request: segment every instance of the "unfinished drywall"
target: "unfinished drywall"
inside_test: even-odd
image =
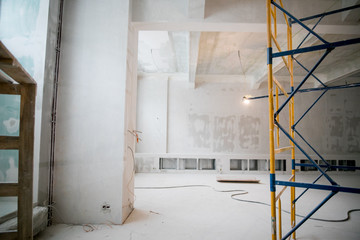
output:
[[[55,161],[54,199],[56,206],[54,221],[79,224],[92,223],[104,223],[108,221],[118,224],[123,223],[123,190],[127,194],[131,190],[131,186],[126,191],[123,187],[123,169],[125,139],[125,91],[127,71],[127,47],[129,16],[129,0],[120,1],[112,0],[105,3],[100,0],[78,0],[76,1],[65,1],[63,20],[63,27],[58,98]]]
[[[136,152],[151,153],[166,153],[167,143],[167,114],[168,107],[167,103],[168,91],[168,76],[154,78],[147,81],[139,81],[137,99],[146,99],[137,109],[137,128],[142,133],[139,133],[140,140],[136,148]],[[142,144],[144,140],[147,144]],[[151,138],[151,142],[147,141]]]
[[[322,152],[335,154],[337,153],[358,155],[360,152],[360,111],[357,104],[360,99],[360,93],[359,88],[355,88],[349,89],[336,90],[328,92],[324,98],[319,101],[321,101],[319,106],[315,106],[315,109],[309,113],[308,120],[303,127],[307,129],[307,135],[313,134],[316,138],[313,142]],[[305,93],[299,101],[303,101],[307,96]],[[316,117],[318,117],[318,121],[310,121]],[[314,129],[309,129],[311,125],[313,125]],[[320,94],[316,93],[313,97]]]
[[[230,159],[268,159],[269,146],[268,141],[268,102],[266,98],[252,101],[248,104],[242,102],[243,96],[248,95],[257,96],[266,95],[266,88],[251,91],[243,88],[242,83],[227,83],[223,84],[213,83],[202,84],[195,88],[190,87],[186,78],[170,77],[168,81],[167,142],[167,152],[157,151],[165,146],[158,146],[151,151],[141,151],[151,146],[153,139],[147,132],[154,130],[150,123],[141,130],[144,136],[137,149],[138,171],[153,171],[159,169],[159,157],[192,158],[217,158],[217,171],[230,170]],[[359,88],[335,90],[329,91],[310,111],[297,126],[297,130],[315,147],[318,152],[329,159],[349,159],[360,160],[359,141],[360,132],[359,109],[356,104],[360,99]],[[150,102],[159,101],[158,97],[145,92],[145,86],[150,84],[160,92],[167,86],[160,78],[156,81],[152,78],[139,78],[139,90],[142,94],[138,96],[138,108],[144,107]],[[301,93],[295,98],[296,110],[296,122],[322,92]],[[288,110],[286,106],[280,116],[280,123],[288,130]],[[155,118],[156,114],[149,109],[145,119],[140,113],[137,120],[143,124],[147,124],[147,119]],[[281,138],[280,147],[289,146],[289,142],[281,132]],[[291,159],[290,154],[286,152],[277,155],[278,159]],[[318,160],[318,156],[299,140],[304,149]],[[297,159],[304,159],[303,154],[297,150]],[[291,165],[289,161],[287,171]],[[284,97],[279,97],[282,102]],[[156,109],[155,105],[150,109]]]
[[[0,2],[0,39],[18,60],[30,75],[34,78],[37,83],[37,89],[35,119],[34,154],[34,160],[33,201],[37,202],[39,163],[40,142],[42,103],[43,94],[42,93],[44,73],[45,63],[45,54],[47,30],[47,22],[49,1],[43,0],[6,0]],[[16,125],[11,122],[1,122],[1,124],[9,125],[8,130],[17,132]]]

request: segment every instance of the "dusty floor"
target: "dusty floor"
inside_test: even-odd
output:
[[[107,224],[99,225],[73,226],[62,224],[54,225],[36,237],[37,240],[49,239],[53,240],[64,239],[68,240],[77,239],[93,240],[98,239],[159,240],[224,239],[228,240],[237,239],[270,239],[270,208],[264,205],[233,200],[231,196],[234,192],[219,192],[207,187],[187,187],[183,188],[159,189],[135,189],[136,198],[135,209],[123,226]],[[260,184],[217,183],[215,174],[136,174],[136,187],[153,186],[210,185],[218,190],[231,190],[235,189],[246,190],[248,194],[236,197],[241,199],[269,203],[269,183],[267,174],[248,175],[261,180]],[[352,212],[350,221],[336,223],[308,220],[297,232],[297,239],[305,240],[332,239],[360,239],[360,212]],[[337,193],[322,209],[312,217],[330,219],[346,218],[347,209],[360,208],[360,194]],[[299,201],[297,207],[298,214],[306,214],[328,194],[324,192],[311,190]],[[333,176],[342,186],[360,187],[360,174],[337,174]],[[283,196],[283,209],[289,210],[288,190]],[[288,230],[289,214],[283,213],[284,233]],[[314,175],[299,175],[297,179],[309,182],[314,179]],[[285,179],[289,176],[277,175],[277,179]],[[297,221],[301,220],[300,216]]]

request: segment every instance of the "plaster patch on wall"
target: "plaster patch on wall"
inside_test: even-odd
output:
[[[327,149],[332,152],[337,152],[339,153],[343,151],[343,145],[345,144],[343,140],[344,130],[343,117],[341,116],[337,116],[331,115],[327,120],[329,132],[329,136],[327,140]]]
[[[330,119],[329,124],[330,132],[330,136],[333,137],[342,137],[343,135],[343,128],[344,128],[342,116],[332,116]]]
[[[225,117],[215,117],[214,122],[214,137],[213,150],[216,152],[231,152],[234,150],[235,144],[234,146],[235,132],[235,123],[236,117],[234,116],[229,116]]]
[[[259,140],[259,135],[260,119],[255,117],[249,116],[240,116],[240,119],[238,123],[240,136],[239,134],[239,143],[241,148],[244,149],[254,149],[258,148],[260,143]]]
[[[331,93],[328,98],[329,98],[327,102],[327,107],[328,113],[333,114],[341,114],[344,107],[344,102],[343,100],[339,101],[338,98],[341,96],[337,96],[339,95],[335,93]]]
[[[360,117],[347,117],[345,126],[346,126],[345,132],[346,132],[348,146],[347,147],[347,151],[352,153],[355,152],[360,152]]]
[[[190,114],[189,117],[189,136],[192,141],[194,147],[205,148],[210,148],[210,126],[209,128],[210,123],[210,119],[208,115]]]

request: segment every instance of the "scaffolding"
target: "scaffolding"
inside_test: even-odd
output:
[[[360,4],[299,19],[285,9],[282,0],[267,0],[266,6],[267,14],[267,43],[268,87],[268,95],[266,96],[252,98],[252,99],[268,97],[269,109],[269,133],[270,155],[270,186],[271,208],[271,232],[273,240],[280,239],[296,238],[296,230],[305,222],[330,199],[338,192],[356,193],[360,193],[360,189],[341,186],[328,175],[329,170],[341,168],[360,169],[360,167],[342,166],[331,165],[329,161],[326,161],[316,149],[301,134],[296,127],[299,123],[313,107],[324,95],[328,91],[334,89],[354,87],[360,87],[360,84],[354,84],[331,87],[323,83],[317,76],[313,73],[334,48],[360,43],[360,38],[346,40],[334,42],[329,42],[316,32],[316,28],[323,18],[330,15],[354,9],[360,7]],[[316,207],[305,216],[300,222],[296,223],[296,202],[310,189],[329,191],[329,193]],[[282,181],[276,180],[275,167],[275,155],[285,151],[291,151],[292,166],[291,175],[288,181]],[[295,107],[294,96],[302,92],[308,92],[311,91],[323,91],[320,95],[303,114],[296,122],[294,113]],[[290,230],[284,235],[282,235],[281,204],[281,196],[288,186],[290,189]],[[284,86],[279,82],[273,74],[273,59],[281,58],[289,73],[289,78],[290,92],[286,91]],[[319,172],[319,176],[311,183],[297,182],[295,177],[296,167],[314,167]],[[280,11],[284,17],[286,25],[287,45],[287,49],[283,51],[277,38],[278,33],[277,20],[277,11]],[[305,67],[297,59],[297,55],[316,51],[323,51],[322,55],[310,70]],[[307,33],[305,37],[295,49],[293,47],[292,24],[300,25]],[[308,73],[299,84],[294,85],[294,63],[297,64]],[[285,107],[289,107],[289,122],[288,131],[279,121],[279,114],[283,111]],[[311,76],[322,86],[318,88],[302,89],[301,88]],[[306,47],[302,47],[310,35],[315,36],[322,44]],[[295,149],[298,149],[307,159],[309,163],[295,162]],[[280,131],[289,139],[289,146],[280,147]],[[304,144],[321,160],[317,163],[303,146]],[[310,28],[303,23],[309,20],[317,20],[316,24]],[[329,183],[328,185],[317,183],[320,178],[325,178]],[[286,97],[285,101],[280,105],[279,98],[282,94]],[[295,188],[301,188],[304,190],[300,194],[296,195]],[[282,188],[276,195],[276,185],[281,186]],[[274,44],[277,50],[273,53],[272,46]],[[275,212],[278,207],[278,213]]]

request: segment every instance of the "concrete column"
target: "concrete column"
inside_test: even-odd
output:
[[[60,69],[57,115],[55,161],[54,199],[57,211],[54,212],[54,221],[77,224],[94,223],[103,223],[108,220],[120,225],[126,217],[123,213],[125,195],[132,191],[125,184],[123,176],[125,170],[124,163],[129,154],[124,158],[127,144],[125,139],[126,133],[125,126],[126,119],[125,104],[127,96],[126,91],[128,40],[130,8],[130,0],[110,0],[105,2],[100,0],[78,0],[64,2],[63,30]]]

